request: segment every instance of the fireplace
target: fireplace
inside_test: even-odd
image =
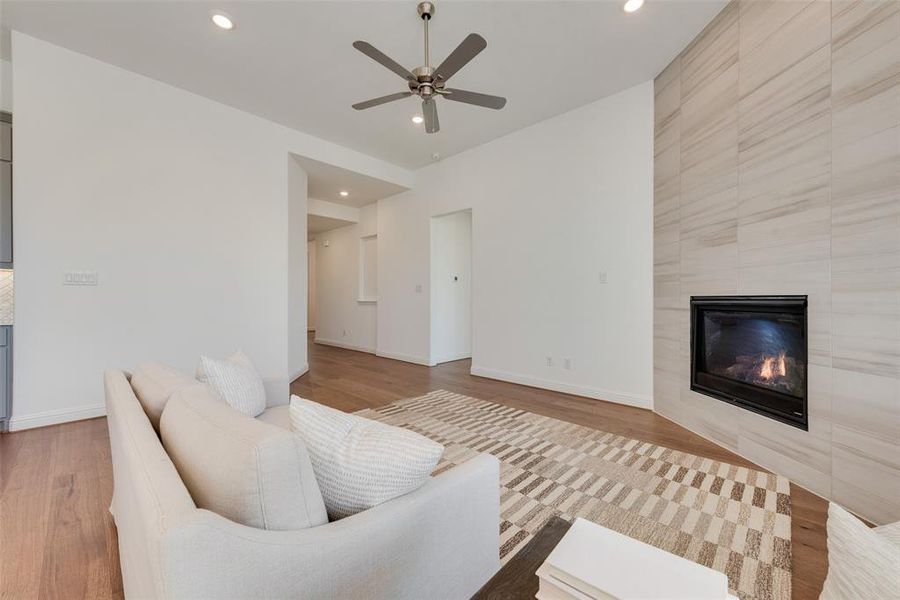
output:
[[[797,427],[808,430],[807,399],[807,296],[715,296],[717,297],[691,297],[691,389]]]

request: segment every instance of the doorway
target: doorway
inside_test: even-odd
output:
[[[469,358],[472,354],[472,214],[470,209],[431,218],[431,359],[436,364]]]

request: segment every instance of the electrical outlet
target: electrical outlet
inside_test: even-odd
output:
[[[553,362],[552,357],[548,357],[550,356],[546,357],[546,365],[547,367],[551,367],[553,366]]]
[[[418,293],[422,293],[423,289],[423,288],[421,284],[417,284],[415,287],[415,292]]]
[[[571,370],[571,359],[569,358],[564,358],[563,361],[563,365],[564,369],[569,370]]]
[[[598,274],[598,281],[600,284],[604,284],[608,283],[607,271],[600,271]]]
[[[64,274],[63,285],[70,286],[98,286],[98,276],[97,272],[66,272]]]

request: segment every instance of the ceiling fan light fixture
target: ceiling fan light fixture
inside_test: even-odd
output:
[[[413,123],[418,125],[423,123],[424,119],[421,115],[415,115],[410,119]]]
[[[235,26],[234,21],[230,16],[223,12],[219,11],[213,11],[210,15],[212,22],[218,27],[224,30],[233,30]]]
[[[644,5],[644,0],[627,0],[623,6],[623,10],[627,13],[633,13],[640,9]]]

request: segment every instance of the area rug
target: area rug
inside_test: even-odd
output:
[[[789,599],[791,595],[791,500],[787,478],[726,463],[442,390],[356,414],[418,432],[446,446],[435,475],[480,453],[489,453],[500,459],[501,561],[505,563],[554,515],[570,520],[579,516],[727,574],[731,593],[742,599]]]

